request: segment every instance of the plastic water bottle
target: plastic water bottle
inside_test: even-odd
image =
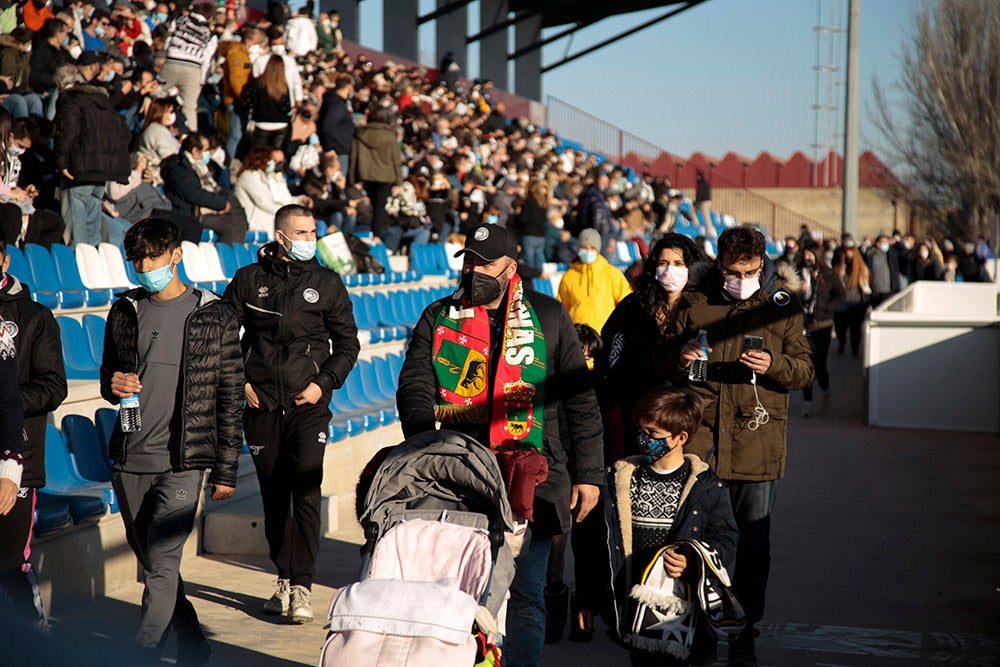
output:
[[[708,364],[708,344],[707,331],[704,329],[699,329],[698,335],[696,340],[700,348],[700,354],[699,358],[691,362],[690,366],[688,380],[694,382],[704,382],[707,380]]]
[[[120,398],[120,403],[119,412],[122,432],[127,433],[139,432],[141,428],[141,421],[139,399],[139,393]]]

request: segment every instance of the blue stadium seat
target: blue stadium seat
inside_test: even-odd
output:
[[[112,466],[109,451],[109,445],[111,436],[118,418],[118,411],[112,408],[99,408],[95,413],[95,423],[98,433],[100,446],[104,457],[109,467]]]
[[[267,233],[260,231],[247,231],[245,238],[247,244],[263,244],[268,242]]]
[[[216,247],[224,274],[227,278],[232,279],[237,271],[241,266],[238,261],[233,247],[227,244],[217,242]]]
[[[375,297],[376,310],[379,324],[383,326],[406,326],[409,324],[406,319],[399,314],[398,301],[398,296],[394,293],[389,293],[379,292],[374,295]]]
[[[93,422],[87,417],[80,415],[66,415],[61,422],[62,432],[69,450],[75,458],[79,472],[83,479],[93,482],[111,482],[111,469],[103,453],[97,429]]]
[[[32,527],[32,534],[36,537],[41,537],[67,529],[74,524],[67,499],[55,496],[39,491],[36,496],[34,515],[34,523]]]
[[[44,489],[47,493],[67,498],[70,505],[70,510],[77,522],[93,515],[94,503],[75,502],[75,497],[99,498],[104,506],[110,506],[112,512],[117,512],[117,502],[114,491],[109,484],[92,482],[83,478],[79,472],[73,456],[58,430],[50,423],[46,428],[45,462],[46,482]]]
[[[372,362],[375,372],[375,377],[380,389],[380,393],[385,396],[391,396],[395,401],[395,395],[398,385],[398,377],[394,374],[387,357],[373,357]]]
[[[532,281],[532,285],[535,291],[546,295],[554,297],[555,293],[551,281],[547,279],[539,278],[534,278]]]
[[[326,222],[322,220],[316,219],[316,234],[318,238],[325,236],[329,233],[329,228]]]
[[[32,276],[32,284],[41,290],[52,291],[59,293],[59,303],[62,308],[79,308],[84,306],[85,296],[83,291],[70,289],[61,283],[56,267],[49,250],[42,246],[35,244],[26,244],[24,251],[25,257]]]
[[[67,288],[83,292],[85,296],[86,305],[90,307],[104,306],[110,303],[112,295],[112,291],[108,289],[88,289],[82,282],[74,250],[70,247],[62,244],[53,244],[50,249],[60,283]]]
[[[256,262],[257,261],[256,252],[252,248],[245,244],[232,244],[232,248],[240,269]]]
[[[358,363],[359,376],[363,390],[368,397],[374,401],[374,407],[380,411],[382,424],[386,424],[396,421],[398,417],[394,392],[384,393],[382,385],[378,382],[377,372],[372,361],[362,360]]]
[[[213,230],[209,229],[203,229],[201,237],[201,242],[209,242],[214,243],[218,241],[218,236]]]
[[[12,245],[7,245],[7,255],[10,259],[9,272],[28,288],[33,299],[37,302],[53,310],[60,307],[59,291],[37,289],[31,271],[23,253],[20,249]]]
[[[356,326],[360,329],[365,329],[369,330],[378,328],[378,322],[370,314],[367,308],[364,307],[363,300],[363,296],[355,293],[348,294],[352,304]]]
[[[94,360],[100,364],[103,356],[103,347],[106,325],[106,321],[104,317],[92,314],[85,314],[83,317],[83,327],[87,336],[92,354]]]
[[[66,316],[58,316],[56,319],[60,329],[63,356],[67,379],[77,379],[94,380],[99,379],[99,362],[94,359],[89,340],[80,322]]]

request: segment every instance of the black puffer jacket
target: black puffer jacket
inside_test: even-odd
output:
[[[571,529],[571,518],[569,506],[571,486],[577,484],[603,485],[603,450],[601,417],[580,342],[568,313],[561,303],[547,296],[525,289],[526,294],[539,319],[546,346],[546,375],[543,444],[549,468],[548,479],[536,488],[534,529],[544,534],[566,533]],[[436,428],[434,409],[438,387],[432,361],[433,332],[438,312],[451,300],[450,296],[433,303],[425,309],[413,332],[399,380],[397,403],[404,434],[407,438]],[[447,428],[470,435],[481,442],[489,442],[488,426],[480,424],[448,424]],[[559,425],[559,410],[565,411],[570,442],[562,443]],[[494,379],[490,378],[491,393]]]
[[[106,89],[91,84],[79,83],[60,92],[54,124],[54,166],[56,173],[68,168],[74,179],[73,184],[113,181],[127,183],[131,170],[128,148],[132,136],[122,118],[114,109]]]
[[[328,403],[332,390],[341,387],[359,357],[360,345],[351,302],[347,291],[337,273],[323,267],[314,259],[306,261],[285,261],[277,257],[278,244],[272,241],[258,252],[258,262],[239,270],[226,290],[224,297],[236,311],[239,322],[245,330],[242,342],[247,381],[253,386],[264,408],[269,410],[294,405],[294,397],[313,381],[324,391],[324,400]]]
[[[45,435],[47,415],[58,407],[67,396],[67,385],[58,326],[50,310],[31,300],[28,290],[13,276],[8,274],[6,286],[0,288],[0,319],[16,324],[18,379],[24,410],[24,426],[27,437],[24,454],[24,468],[21,486],[37,488],[45,487]]]
[[[243,368],[240,357],[237,321],[232,309],[211,292],[194,289],[201,301],[186,321],[182,365],[180,409],[182,413],[179,470],[210,469],[209,482],[234,487],[237,479],[237,461],[242,445],[242,420],[244,397]],[[137,300],[151,298],[145,290],[138,288],[124,293],[112,306],[108,316],[101,369],[101,394],[108,401],[117,404],[120,400],[111,391],[111,378],[114,372],[135,373],[138,367],[137,345],[138,335]],[[110,455],[115,462],[123,463],[127,455],[127,438],[117,422],[110,443]]]

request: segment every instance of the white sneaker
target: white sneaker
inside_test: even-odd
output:
[[[274,594],[264,603],[264,612],[269,614],[284,615],[288,614],[290,603],[290,581],[287,579],[279,579]]]
[[[300,624],[311,622],[313,619],[313,612],[311,606],[311,591],[303,586],[296,585],[291,587],[290,604],[288,616],[291,623]]]
[[[802,417],[811,417],[813,413],[813,406],[812,401],[805,401],[801,414]]]

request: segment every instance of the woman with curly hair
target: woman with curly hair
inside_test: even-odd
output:
[[[609,448],[606,460],[611,461],[639,453],[636,444],[637,431],[630,417],[635,406],[649,391],[662,384],[654,372],[650,357],[652,346],[663,337],[673,321],[676,306],[692,269],[700,263],[707,270],[706,258],[690,238],[676,233],[665,234],[654,246],[633,284],[634,292],[618,304],[603,328],[601,335],[604,344],[602,359],[597,368],[598,376],[604,379],[598,382],[598,396],[605,418],[606,443]]]

